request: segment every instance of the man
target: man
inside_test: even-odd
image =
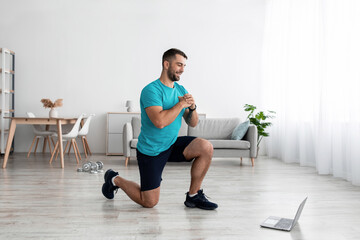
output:
[[[129,181],[119,176],[118,173],[110,169],[104,175],[105,182],[102,188],[102,192],[105,197],[109,199],[114,199],[114,191],[120,188],[135,202],[145,207],[152,208],[159,202],[161,177],[163,169],[167,161],[179,162],[184,161],[193,162],[191,169],[191,182],[189,190],[186,195],[185,206],[192,208],[197,207],[203,209],[212,210],[217,208],[217,204],[210,202],[200,188],[211,162],[213,151],[213,147],[211,143],[204,139],[188,136],[178,137],[178,133],[181,126],[182,116],[188,125],[192,127],[196,126],[198,122],[198,115],[196,111],[196,106],[194,98],[187,92],[185,88],[177,83],[180,79],[186,65],[187,56],[181,51],[177,49],[170,49],[163,54],[162,64],[163,68],[160,78],[149,84],[142,90],[140,99],[141,113],[141,132],[138,139],[137,150],[137,157],[140,174],[141,186],[134,182]]]

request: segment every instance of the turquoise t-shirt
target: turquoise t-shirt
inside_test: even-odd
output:
[[[175,82],[174,84],[174,88],[167,87],[158,79],[149,84],[142,90],[140,99],[141,117],[141,131],[138,140],[137,149],[143,154],[151,156],[155,156],[170,148],[171,145],[175,143],[180,129],[185,108],[180,113],[174,121],[169,125],[161,129],[155,126],[147,115],[145,108],[152,106],[161,106],[165,110],[170,109],[179,102],[178,97],[188,93],[184,87]]]

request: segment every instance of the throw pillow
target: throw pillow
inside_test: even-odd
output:
[[[231,138],[233,140],[241,140],[245,135],[249,127],[250,123],[249,119],[248,121],[246,121],[242,123],[241,123],[233,130]]]

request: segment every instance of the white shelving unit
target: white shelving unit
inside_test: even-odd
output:
[[[14,96],[15,90],[14,92],[15,70],[15,52],[5,48],[0,48],[1,61],[0,70],[0,77],[1,75],[0,82],[0,148],[1,154],[5,154],[5,149],[8,131],[9,130],[10,120],[3,117],[14,117]],[[13,145],[12,148],[13,151]]]

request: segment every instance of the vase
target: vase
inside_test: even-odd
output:
[[[55,108],[51,108],[51,110],[49,112],[49,117],[52,118],[57,118],[58,116],[58,112]]]

